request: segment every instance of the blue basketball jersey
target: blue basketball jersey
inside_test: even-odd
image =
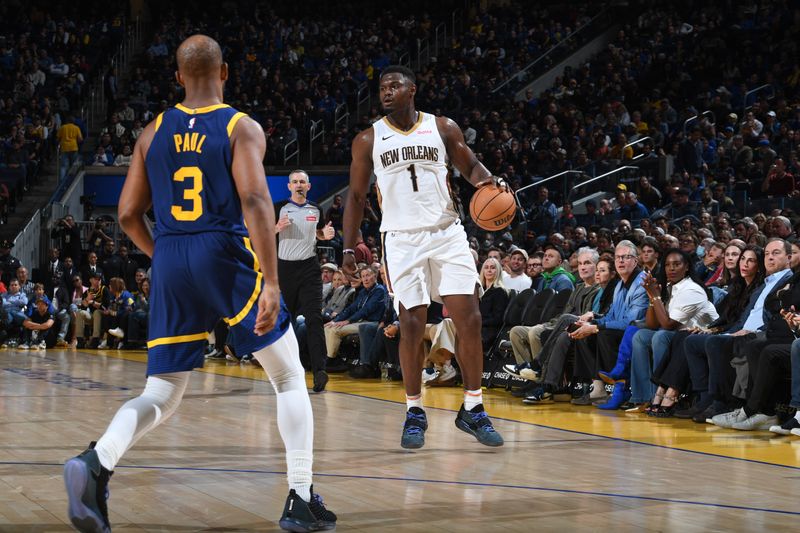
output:
[[[145,159],[147,173],[151,189],[156,223],[154,233],[155,240],[162,235],[180,235],[214,231],[221,231],[246,236],[241,206],[231,171],[232,159],[230,136],[238,120],[247,115],[225,104],[193,109],[178,104],[157,116],[154,136]]]

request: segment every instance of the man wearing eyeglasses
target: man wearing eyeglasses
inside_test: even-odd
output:
[[[543,252],[536,252],[527,260],[526,271],[526,275],[532,279],[532,287],[536,287],[541,281],[541,274],[543,270]]]
[[[573,381],[583,383],[584,396],[572,401],[577,405],[590,405],[596,401],[605,399],[607,395],[601,380],[597,379],[599,370],[613,367],[616,361],[622,338],[626,328],[634,322],[643,318],[650,302],[643,284],[646,273],[638,266],[638,250],[632,242],[623,239],[615,248],[615,267],[621,281],[616,286],[611,307],[605,316],[596,316],[591,312],[582,315],[576,325],[580,326],[570,334],[571,338],[577,341]]]

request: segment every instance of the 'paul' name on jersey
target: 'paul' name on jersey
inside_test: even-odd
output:
[[[385,168],[400,161],[402,156],[402,161],[407,161],[411,160],[416,161],[420,160],[437,161],[439,157],[438,152],[438,148],[429,146],[403,146],[405,147],[391,149],[379,155],[383,167]]]
[[[185,152],[192,151],[198,153],[202,153],[202,146],[206,139],[206,134],[201,135],[195,131],[191,133],[179,134],[173,134],[176,152]]]

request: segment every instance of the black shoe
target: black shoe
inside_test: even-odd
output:
[[[319,393],[324,391],[329,379],[327,372],[323,370],[319,370],[314,373],[313,384],[313,392]]]
[[[111,532],[110,524],[108,519],[107,502],[109,492],[107,486],[112,473],[102,466],[92,443],[88,449],[79,455],[67,461],[64,466],[64,480],[69,502],[68,507],[68,515],[73,525],[81,532]]]
[[[493,447],[503,446],[504,442],[503,438],[495,429],[482,404],[480,404],[467,411],[462,403],[462,405],[456,419],[455,424],[457,428],[467,433],[472,435],[482,444]]]
[[[721,406],[717,407],[713,404],[707,408],[703,411],[693,416],[692,419],[695,423],[705,423],[712,418],[717,415],[727,413],[733,410],[725,406]]]
[[[689,408],[676,411],[673,415],[675,418],[684,419],[692,419],[704,411],[710,406],[709,402],[703,401],[704,402],[697,401],[693,406]]]
[[[369,365],[360,364],[355,367],[349,371],[348,375],[354,379],[360,379],[377,378],[381,376],[381,372]]]
[[[403,427],[403,432],[401,438],[401,447],[407,449],[418,449],[425,445],[424,434],[428,427],[426,415],[423,409],[416,407],[410,407],[406,413],[406,420]]]
[[[215,348],[210,352],[209,352],[205,355],[205,359],[225,359],[226,355],[224,351],[219,350]]]
[[[98,349],[98,348],[100,344],[100,339],[98,338],[91,338],[87,346],[87,348],[92,349]]]
[[[572,385],[572,399],[578,399],[583,397],[590,393],[592,385],[588,383],[577,383]]]
[[[322,498],[313,492],[313,485],[311,491],[311,501],[307,502],[298,496],[294,489],[290,489],[285,505],[284,510],[279,522],[281,528],[288,531],[299,533],[323,530],[330,530],[335,528],[337,518],[335,514],[325,508]]]
[[[82,338],[78,338],[76,341],[76,348],[78,349],[82,349],[86,348],[86,343],[84,339]]]
[[[402,381],[403,377],[402,378],[402,373],[399,367],[390,366],[392,367],[388,367],[387,378],[388,381]]]

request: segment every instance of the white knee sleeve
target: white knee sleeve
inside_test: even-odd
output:
[[[261,364],[267,373],[276,393],[287,392],[291,390],[306,390],[304,371],[300,361],[298,344],[293,329],[289,328],[283,336],[271,345],[258,351],[253,354]]]
[[[187,385],[190,372],[180,372],[169,374],[162,374],[148,377],[145,388],[141,395],[126,402],[117,412],[103,436],[99,439],[95,448],[101,463],[107,469],[112,471],[125,452],[137,441],[148,432],[170,417],[178,407]]]

